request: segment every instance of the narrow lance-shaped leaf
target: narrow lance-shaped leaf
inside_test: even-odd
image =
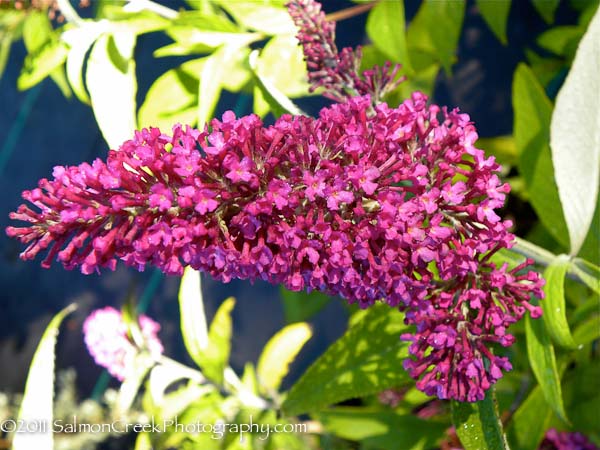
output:
[[[277,390],[280,386],[283,379],[287,374],[289,370],[289,366],[293,361],[306,342],[312,335],[311,328],[305,323],[299,323],[287,326],[274,335],[266,345],[259,359],[257,369],[257,374],[261,385],[267,389]]]
[[[513,86],[514,129],[515,142],[519,156],[518,168],[525,181],[532,206],[544,226],[561,245],[568,246],[568,234],[556,184],[554,178],[554,171],[549,144],[549,129],[552,111],[552,105],[543,88],[529,67],[520,63],[514,75]]]
[[[118,148],[122,143],[131,138],[133,131],[137,129],[136,114],[136,97],[137,85],[135,73],[135,62],[132,57],[136,39],[135,34],[128,32],[120,32],[110,35],[106,34],[99,37],[92,49],[88,62],[86,74],[86,81],[90,96],[93,110],[100,129],[109,146],[114,149]]]
[[[201,365],[201,357],[202,351],[206,349],[208,345],[208,332],[201,288],[201,282],[200,273],[190,267],[187,267],[181,280],[179,292],[180,325],[184,343],[189,354],[196,364]]]
[[[543,320],[535,319],[531,319],[527,314],[525,324],[528,356],[531,367],[547,402],[561,419],[568,422],[567,416],[565,411],[559,374],[554,349],[551,342]]]
[[[117,416],[126,414],[131,407],[147,375],[154,364],[154,362],[150,356],[141,352],[136,357],[133,364],[133,370],[123,381],[119,389],[115,409]]]
[[[508,450],[508,446],[503,431],[494,396],[494,389],[488,390],[484,399],[478,402],[472,403],[452,401],[452,417],[456,432],[465,450]]]
[[[568,322],[566,316],[566,310],[564,286],[564,280],[571,263],[567,255],[559,255],[544,272],[544,279],[547,281],[544,287],[545,299],[541,303],[543,310],[543,318],[547,329],[550,335],[556,344],[566,348],[575,348],[576,345],[571,334]]]
[[[65,31],[60,38],[70,46],[66,62],[66,68],[67,78],[72,89],[79,100],[84,103],[89,104],[90,100],[84,84],[82,73],[86,54],[92,45],[101,34],[107,30],[108,26],[106,22],[101,21],[99,22],[84,22],[85,25]]]
[[[552,117],[551,134],[552,157],[555,170],[555,177],[561,202],[564,210],[570,239],[570,251],[572,255],[578,254],[592,222],[600,185],[600,11],[597,11],[580,43],[571,69],[556,99],[556,106]]]
[[[54,317],[46,329],[34,355],[27,378],[24,394],[19,413],[19,421],[35,423],[46,423],[45,429],[35,433],[14,433],[12,450],[53,450],[53,437],[51,424],[53,423],[54,373],[55,365],[55,347],[60,325],[66,316],[76,309],[76,305],[72,304],[65,308]]]
[[[199,358],[200,365],[205,375],[214,381],[218,384],[223,384],[224,376],[224,372],[228,364],[231,346],[232,326],[231,312],[235,304],[235,299],[231,297],[223,302],[217,311],[210,326],[208,337],[209,342],[207,347],[201,351]]]
[[[553,414],[545,399],[544,395],[539,385],[533,389],[529,395],[516,411],[511,420],[511,424],[507,431],[510,444],[516,449],[523,450],[536,450],[543,438],[552,418]]]

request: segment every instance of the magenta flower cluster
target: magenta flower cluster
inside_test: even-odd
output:
[[[112,376],[122,381],[134,370],[136,357],[142,349],[149,352],[151,356],[157,358],[163,353],[163,347],[157,336],[161,325],[144,315],[139,316],[139,326],[143,340],[143,348],[138,347],[128,336],[128,328],[120,312],[111,306],[93,311],[86,319],[83,325],[84,340],[89,352],[97,364],[107,369]]]
[[[102,161],[70,167],[55,167],[53,180],[40,180],[39,187],[22,195],[40,211],[21,205],[11,218],[28,222],[27,228],[7,228],[8,234],[29,245],[21,257],[27,260],[46,250],[45,268],[56,258],[69,270],[79,266],[84,273],[93,273],[103,267],[114,268],[118,259],[141,270],[149,263],[170,274],[180,274],[187,264],[225,282],[235,278],[281,283],[291,290],[320,290],[366,307],[381,299],[406,312],[406,322],[416,326],[416,333],[402,337],[412,342],[406,367],[424,392],[443,398],[472,401],[483,398],[486,389],[511,368],[507,359],[493,354],[489,344],[511,345],[514,339],[506,330],[528,310],[537,318],[542,311],[528,303],[531,295],[542,297],[540,276],[523,265],[511,270],[495,266],[489,259],[497,250],[513,245],[508,223],[496,214],[509,188],[497,178],[498,165],[473,146],[478,136],[467,115],[428,104],[424,95],[416,93],[396,109],[382,103],[373,107],[369,97],[358,97],[322,110],[318,118],[284,116],[266,128],[255,114],[237,119],[230,111],[202,131],[175,126],[172,138],[155,129],[141,131]]]
[[[540,450],[600,450],[598,446],[589,441],[587,437],[581,433],[577,432],[565,432],[567,431],[560,432],[553,428],[546,432],[545,438],[540,447]]]
[[[311,93],[319,88],[323,88],[323,96],[336,101],[344,101],[353,96],[370,95],[374,103],[382,101],[386,94],[394,90],[405,78],[397,76],[401,66],[386,62],[382,67],[378,66],[361,72],[360,68],[362,57],[362,52],[360,46],[354,50],[350,47],[343,48],[339,53],[335,41],[335,22],[327,20],[320,3],[313,0],[292,0],[287,3],[289,13],[298,28],[297,38],[302,46],[307,66]]]

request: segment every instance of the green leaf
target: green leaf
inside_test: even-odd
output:
[[[179,291],[180,325],[185,346],[190,356],[198,366],[202,367],[202,355],[209,345],[208,331],[202,296],[200,273],[190,267],[186,267],[181,282]]]
[[[312,317],[330,302],[331,298],[325,294],[315,291],[310,293],[304,292],[296,292],[290,291],[281,286],[279,291],[283,301],[284,312],[287,323],[300,322],[307,320]]]
[[[507,430],[509,441],[513,448],[521,450],[537,450],[540,443],[544,437],[546,431],[549,427],[553,416],[552,409],[548,406],[541,388],[538,384],[531,392],[524,402],[519,406],[511,420],[511,423]]]
[[[384,1],[378,3],[370,12],[367,19],[366,30],[367,34],[378,50],[382,52],[393,62],[401,63],[409,71],[411,66],[406,43],[404,1]]]
[[[403,314],[383,303],[370,308],[359,322],[354,325],[319,358],[312,365],[292,388],[282,406],[283,411],[289,415],[296,415],[306,412],[319,410],[326,406],[345,400],[375,393],[391,387],[397,387],[409,382],[410,378],[403,368],[403,360],[408,354],[407,343],[399,340],[400,333],[408,328],[403,323]]]
[[[481,15],[494,34],[500,41],[503,45],[507,45],[506,27],[511,5],[511,0],[476,0],[477,6]]]
[[[223,302],[219,308],[210,326],[208,336],[208,346],[201,350],[199,358],[200,365],[206,377],[218,384],[223,384],[224,374],[225,369],[228,365],[231,346],[232,325],[231,312],[235,304],[235,299],[231,297]]]
[[[573,338],[578,345],[585,345],[590,343],[600,338],[600,315],[596,313],[591,316],[590,318],[579,325],[575,328],[573,334]]]
[[[174,69],[169,70],[162,75],[152,84],[138,113],[138,123],[140,127],[152,126],[167,130],[177,123],[187,124],[191,126],[195,125],[197,117],[198,87],[199,80],[198,75],[202,70],[205,59],[201,58],[189,61]]]
[[[53,450],[53,437],[51,424],[53,423],[54,373],[55,365],[55,347],[60,325],[66,316],[76,309],[76,304],[71,304],[57,314],[47,327],[34,354],[27,377],[24,394],[18,415],[19,421],[35,423],[44,423],[48,425],[45,431],[36,433],[14,433],[12,450],[29,450],[34,448],[38,450]]]
[[[209,122],[212,118],[219,99],[224,84],[224,80],[227,76],[229,71],[237,65],[239,53],[249,42],[247,41],[240,41],[233,44],[225,45],[206,58],[200,76],[199,88],[198,117],[198,123],[199,127],[203,127],[205,123]]]
[[[147,386],[147,391],[150,395],[153,406],[160,408],[164,408],[162,416],[165,416],[165,411],[175,409],[180,406],[171,404],[172,400],[166,392],[168,388],[178,381],[187,379],[195,381],[195,383],[190,383],[190,386],[202,389],[202,391],[195,391],[196,397],[191,398],[198,398],[202,393],[206,393],[215,389],[215,387],[209,384],[201,384],[205,381],[199,372],[168,358],[163,357],[159,364],[154,365],[149,374]],[[186,407],[190,402],[184,402]]]
[[[531,0],[535,8],[542,17],[546,23],[551,24],[554,20],[554,13],[560,2],[560,0]]]
[[[244,33],[211,31],[204,31],[189,27],[175,27],[168,30],[168,34],[175,40],[178,45],[174,47],[178,51],[171,50],[167,53],[165,47],[156,51],[154,56],[165,56],[173,54],[182,55],[194,53],[208,53],[217,48],[223,46],[227,46],[240,48],[249,44],[259,39],[261,35],[254,33]]]
[[[90,95],[93,111],[99,127],[110,148],[117,149],[124,142],[132,137],[133,133],[137,128],[136,115],[136,99],[137,83],[135,73],[135,62],[132,57],[136,39],[134,34],[126,32],[111,35],[105,34],[98,38],[93,46],[88,60],[86,74],[86,82]]]
[[[37,11],[28,14],[23,27],[23,39],[29,54],[27,58],[38,58],[44,46],[49,46],[53,43],[59,46],[65,45],[58,42],[47,14],[41,11]],[[67,99],[71,96],[71,91],[65,76],[64,70],[62,64],[66,58],[63,56],[60,62],[56,61],[51,61],[58,55],[51,55],[45,54],[42,58],[50,60],[45,60],[40,63],[34,61],[35,69],[40,70],[33,79],[23,80],[26,84],[29,83],[31,87],[49,75]],[[45,74],[43,72],[48,70],[52,65],[56,65],[57,67]],[[47,48],[44,52],[48,52]],[[39,78],[36,81],[35,77]]]
[[[570,255],[578,254],[585,239],[593,219],[600,186],[600,45],[600,12],[597,11],[580,43],[571,69],[556,99],[556,105],[552,118],[550,138],[555,175],[558,191],[563,208],[570,238]]]
[[[509,249],[499,249],[489,260],[494,263],[500,267],[503,263],[507,263],[510,269],[511,269],[525,262],[526,258],[522,255],[513,250]]]
[[[268,35],[285,34],[295,34],[296,28],[290,16],[284,7],[271,5],[258,2],[235,2],[233,3],[229,0],[218,0],[219,5],[224,9],[240,24],[246,28],[264,33]]]
[[[205,31],[217,31],[231,33],[241,33],[243,30],[229,19],[226,14],[218,14],[213,11],[211,12],[205,11],[181,10],[176,18],[170,22],[173,28],[178,28],[189,27],[195,29]]]
[[[68,53],[67,47],[63,42],[51,40],[32,53],[28,54],[25,59],[23,67],[17,81],[17,87],[21,90],[26,90],[36,85],[48,76],[59,66],[65,61]]]
[[[513,136],[509,135],[507,136],[502,136],[483,138],[479,138],[476,143],[477,146],[485,151],[489,155],[495,156],[497,161],[501,164],[513,165],[517,163],[518,158],[518,154],[514,138]]]
[[[538,45],[555,54],[566,57],[572,56],[571,52],[574,53],[577,44],[580,40],[585,30],[579,26],[568,25],[570,26],[557,26],[550,29],[541,34],[537,39]]]
[[[597,266],[600,266],[600,194],[598,198],[594,215],[588,234],[578,255],[580,257],[592,263]]]
[[[547,329],[554,342],[562,347],[572,349],[576,347],[576,345],[571,334],[566,316],[566,309],[564,287],[564,283],[565,277],[571,265],[570,258],[566,255],[560,255],[550,264],[544,272],[544,278],[546,281],[544,288],[545,298],[541,303],[543,310],[543,319]]]
[[[119,416],[125,415],[131,407],[147,375],[154,364],[154,361],[150,355],[143,353],[139,353],[135,358],[132,371],[123,381],[119,389],[115,409],[116,415]]]
[[[108,27],[106,22],[86,22],[83,26],[65,31],[60,38],[70,46],[66,64],[66,68],[67,78],[75,94],[80,101],[89,105],[90,100],[84,84],[82,72],[86,54],[92,45],[100,35],[106,31]]]
[[[161,16],[154,12],[146,10],[133,11],[130,7],[133,3],[130,3],[127,10],[121,6],[113,5],[107,5],[104,9],[105,16],[110,19],[110,32],[130,32],[138,35],[163,30],[174,25],[175,20],[170,20]]]
[[[554,178],[554,172],[549,143],[549,130],[552,111],[552,105],[541,86],[528,66],[520,63],[515,72],[513,83],[514,134],[516,147],[519,154],[519,170],[525,180],[529,194],[531,203],[534,209],[544,226],[561,245],[568,246],[568,233],[558,192]]]
[[[451,73],[451,67],[456,60],[456,52],[464,18],[465,4],[464,0],[442,2],[435,0],[426,0],[422,4],[409,27],[407,36],[410,60],[415,71],[429,66],[433,62],[440,63],[448,75]]]
[[[565,412],[559,373],[558,371],[554,349],[551,342],[543,320],[535,319],[531,319],[528,314],[526,317],[525,326],[527,342],[527,352],[531,367],[547,402],[561,419],[568,423],[567,416]]]
[[[384,411],[365,408],[351,407],[338,407],[325,410],[317,413],[316,417],[326,431],[341,438],[360,442],[367,448],[414,450],[418,450],[435,447],[436,442],[440,439],[447,426],[443,423],[420,419],[413,415],[401,415],[391,411]]]
[[[294,98],[308,95],[309,86],[306,65],[303,54],[302,49],[298,44],[297,39],[292,35],[282,35],[276,36],[269,40],[262,50],[257,58],[255,70],[263,81],[268,80],[269,83],[286,96]]]
[[[597,266],[583,259],[575,258],[573,264],[573,270],[578,277],[591,289],[598,294],[600,294],[600,267]]]
[[[11,34],[6,33],[2,33],[0,36],[0,78],[1,78],[7,63],[13,38]]]
[[[301,110],[268,79],[263,77],[257,73],[257,69],[258,51],[254,50],[249,57],[249,63],[254,75],[256,86],[269,106],[272,113],[276,118],[283,114],[288,113],[294,115],[307,115]]]
[[[28,52],[31,53],[39,49],[51,39],[53,32],[52,26],[47,14],[41,11],[32,11],[26,18],[23,25],[23,41]]]
[[[485,399],[474,403],[452,401],[452,417],[454,426],[462,444],[466,450],[508,450],[508,445],[502,429],[501,421],[498,412],[497,407],[492,388],[487,391]]]
[[[137,433],[137,438],[136,438],[134,450],[153,450],[152,442],[150,433],[147,432]]]
[[[569,414],[573,424],[573,429],[586,434],[590,437],[594,437],[598,440],[598,430],[600,430],[600,414],[598,414],[598,405],[600,401],[600,395],[598,391],[598,381],[600,378],[600,365],[597,359],[584,366],[579,366],[574,370],[570,371],[566,380],[565,386],[566,390],[570,391]]]
[[[296,323],[285,327],[272,337],[266,345],[259,359],[257,369],[257,373],[260,385],[264,387],[269,391],[272,390],[277,391],[279,388],[283,379],[288,373],[290,365],[312,334],[310,326],[305,323]]]

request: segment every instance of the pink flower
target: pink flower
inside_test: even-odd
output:
[[[111,307],[106,307],[94,311],[85,319],[83,326],[84,340],[89,352],[97,364],[107,369],[110,374],[122,381],[131,373],[134,367],[136,355],[140,353],[140,349],[131,340],[127,334],[127,327],[119,311]],[[163,351],[163,347],[157,335],[160,328],[159,324],[143,314],[139,319],[139,325],[144,341],[144,348],[154,357],[160,356]]]
[[[317,118],[283,116],[268,128],[254,115],[238,118],[227,112],[222,121],[215,120],[203,131],[175,126],[171,137],[156,129],[144,130],[109,154],[107,161],[55,169],[55,180],[40,180],[38,188],[22,194],[37,210],[23,204],[11,218],[27,222],[23,228],[8,227],[7,233],[28,245],[20,257],[28,260],[45,251],[44,268],[56,257],[68,270],[79,266],[83,273],[93,273],[104,267],[114,269],[118,259],[140,270],[151,264],[170,274],[181,274],[187,264],[225,282],[235,278],[281,283],[291,290],[320,290],[366,307],[381,299],[406,312],[406,321],[417,329],[403,338],[412,342],[406,367],[423,391],[444,398],[475,401],[510,367],[509,361],[490,352],[491,345],[509,346],[515,339],[505,331],[528,311],[537,318],[542,311],[529,303],[532,295],[542,298],[542,281],[536,272],[527,272],[528,263],[511,270],[493,265],[488,258],[501,248],[510,247],[514,238],[508,231],[511,222],[498,219],[493,209],[502,205],[508,188],[497,177],[499,166],[472,145],[474,128],[467,115],[428,104],[424,95],[416,93],[396,109],[382,103],[373,107],[369,97],[358,97],[322,110]],[[198,170],[181,172],[189,163]],[[372,108],[372,117],[364,112]]]
[[[560,432],[553,428],[546,432],[545,438],[540,447],[540,450],[600,450],[599,447],[594,444],[584,435],[578,432],[565,432],[567,431]]]

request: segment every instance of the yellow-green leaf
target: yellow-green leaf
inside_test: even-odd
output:
[[[452,401],[452,417],[454,426],[457,434],[465,450],[508,450],[508,445],[502,429],[502,425],[498,412],[493,389],[489,389],[486,394],[485,399],[474,403]]]
[[[186,267],[181,282],[179,292],[180,322],[181,331],[186,348],[190,356],[200,367],[202,363],[201,353],[209,346],[208,332],[201,288],[201,282],[200,273],[190,267]]]
[[[60,325],[66,316],[76,309],[76,304],[71,304],[56,315],[46,329],[37,348],[30,366],[18,417],[24,423],[43,423],[47,424],[44,431],[33,433],[14,433],[12,450],[53,450],[53,437],[51,424],[53,423],[54,373],[55,365],[55,347]]]
[[[266,345],[259,359],[257,369],[257,373],[260,384],[268,390],[277,390],[280,386],[283,379],[288,374],[289,366],[293,361],[308,339],[313,335],[310,326],[305,323],[296,323],[285,327],[273,336]]]
[[[568,322],[566,316],[566,308],[564,286],[564,280],[571,263],[567,255],[560,255],[550,264],[544,272],[544,279],[547,281],[544,287],[545,297],[541,304],[543,311],[543,318],[547,329],[554,342],[562,347],[572,349],[576,347],[575,342],[571,334]]]
[[[121,32],[110,35],[105,34],[98,38],[93,46],[88,60],[86,74],[86,82],[90,95],[94,115],[101,131],[110,148],[116,149],[124,142],[132,137],[134,132],[137,128],[136,111],[136,101],[137,83],[135,73],[135,62],[133,58],[133,52],[136,40],[135,34],[128,32]]]
[[[561,384],[554,349],[547,331],[544,321],[539,319],[533,319],[527,314],[525,324],[527,343],[527,351],[531,367],[545,397],[546,401],[558,416],[566,422],[568,421],[564,406]]]

